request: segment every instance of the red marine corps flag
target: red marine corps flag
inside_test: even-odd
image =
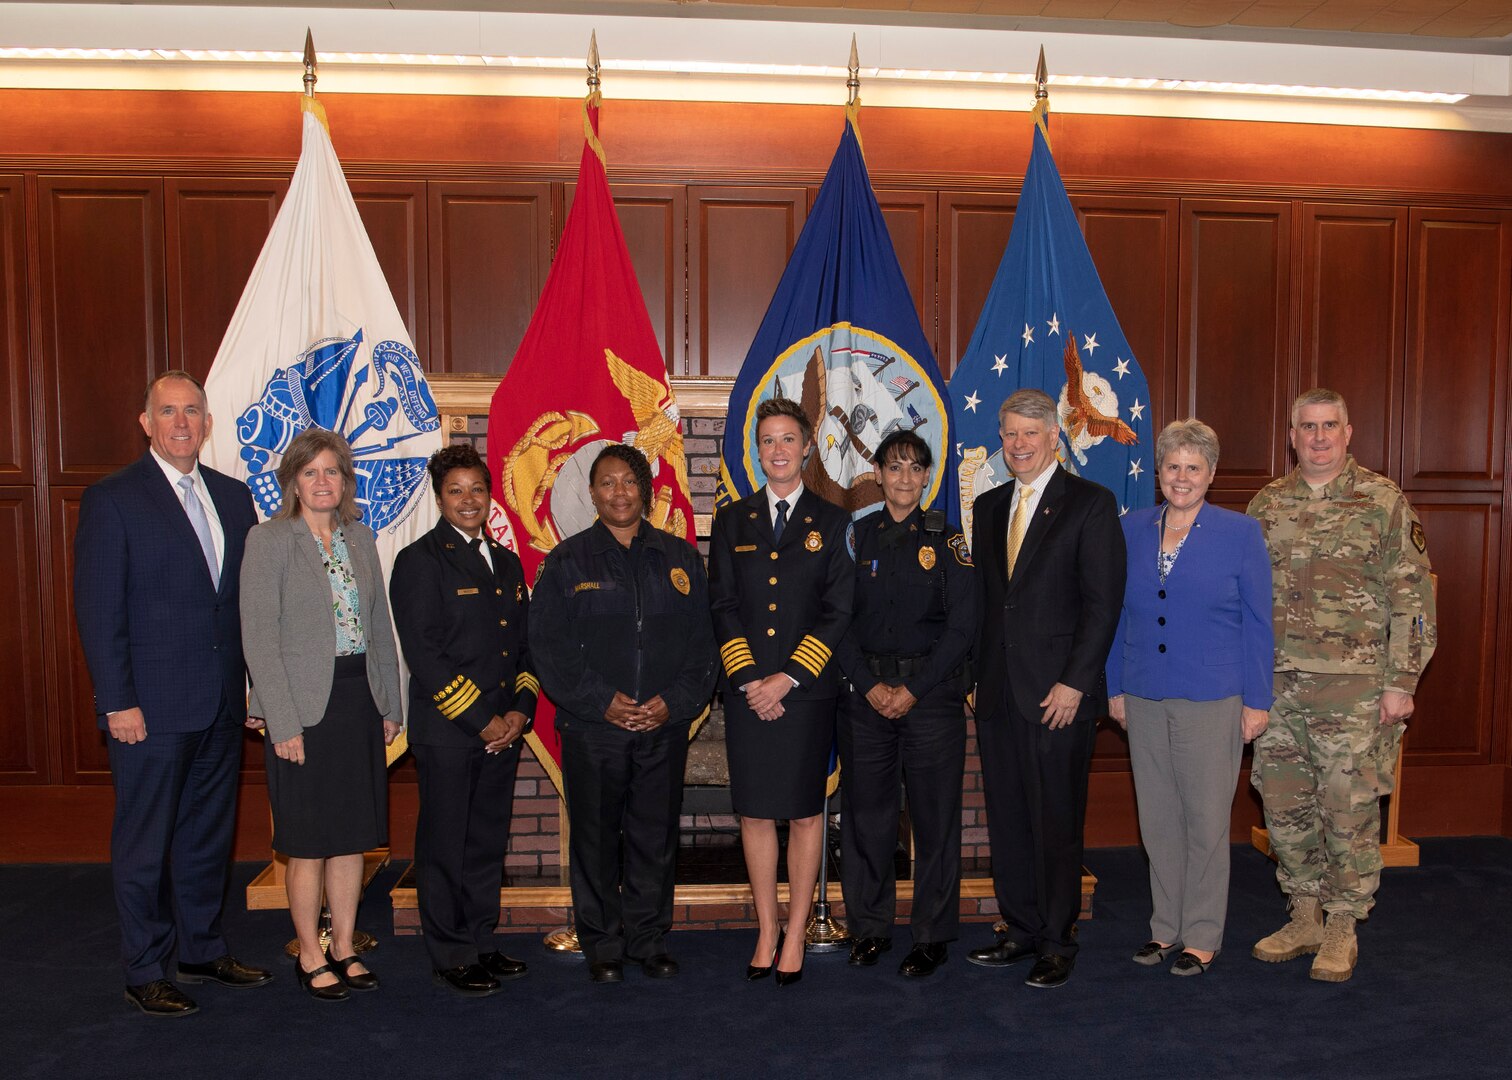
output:
[[[598,90],[584,100],[584,144],[576,194],[537,309],[506,375],[492,398],[486,452],[496,483],[492,532],[521,557],[527,581],[534,581],[541,561],[560,541],[591,525],[596,517],[589,495],[588,469],[607,443],[631,443],[644,453],[653,471],[653,492],[646,497],[650,524],[693,542],[694,523],[679,414],[668,380],[666,366],[640,291],[606,179],[604,150],[598,139]],[[549,704],[543,696],[528,742],[561,791],[560,743]]]

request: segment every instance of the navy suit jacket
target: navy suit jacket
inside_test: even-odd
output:
[[[1121,619],[1107,665],[1109,696],[1127,693],[1153,700],[1176,698],[1205,702],[1240,695],[1245,706],[1268,710],[1272,703],[1273,667],[1272,580],[1269,556],[1259,522],[1245,515],[1204,503],[1165,583],[1160,582],[1157,567],[1162,507],[1132,511],[1122,518],[1128,553],[1127,585]]]
[[[1048,483],[1020,548],[1012,580],[1006,574],[1006,538],[1018,486],[1014,480],[982,495],[974,505],[972,558],[983,604],[976,658],[978,673],[976,712],[980,722],[990,722],[1005,714],[1010,701],[1021,719],[1038,724],[1043,713],[1040,703],[1057,682],[1084,693],[1076,719],[1092,721],[1101,710],[1105,659],[1113,639],[1123,601],[1126,556],[1116,500],[1109,490],[1057,467]]]
[[[75,541],[74,604],[79,635],[94,687],[95,708],[100,728],[106,727],[105,713],[141,707],[148,732],[199,732],[212,724],[223,702],[238,721],[245,718],[245,679],[239,611],[239,579],[245,536],[258,519],[246,484],[201,465],[200,470],[222,526],[225,540],[219,587],[214,586],[196,535],[181,502],[150,451],[139,460],[88,488],[83,495]]]

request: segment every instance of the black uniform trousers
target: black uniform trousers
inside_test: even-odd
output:
[[[520,744],[490,756],[480,741],[476,748],[412,744],[420,790],[419,812],[416,829],[415,860],[418,907],[427,951],[434,969],[443,970],[477,963],[481,954],[497,950],[493,940],[499,917],[504,855],[508,846]]]
[[[228,885],[244,727],[223,698],[215,720],[203,730],[190,732],[151,732],[147,740],[129,745],[105,735],[115,793],[115,808],[111,841],[112,880],[122,932],[122,957],[128,986],[174,977],[175,963],[204,964],[228,953],[221,931],[222,908]]]
[[[994,888],[1010,941],[1035,948],[1040,955],[1076,956],[1077,947],[1073,932],[1081,907],[1081,870],[1089,772],[1096,728],[1085,707],[1069,725],[1053,731],[1036,717],[1027,721],[1012,703],[1011,698],[992,721],[978,721],[977,734],[986,804]]]
[[[570,830],[570,878],[576,929],[583,955],[591,964],[624,959],[643,960],[666,952],[664,938],[672,925],[676,859],[688,740],[688,725],[665,725],[651,732],[633,733],[605,724],[576,724],[561,730],[562,769]]]
[[[911,926],[914,943],[944,943],[958,938],[961,855],[961,806],[966,734],[961,695],[956,687],[939,685],[898,721],[881,716],[858,690],[850,689],[841,696],[839,735],[842,766],[841,874],[848,926],[854,937],[890,938],[895,915],[896,887],[894,859],[901,806],[900,783],[905,783],[915,848]]]

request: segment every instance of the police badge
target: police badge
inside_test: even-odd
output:
[[[936,563],[936,552],[932,546],[922,546],[918,552],[918,561],[921,567],[926,571],[932,570]]]
[[[685,596],[689,595],[691,587],[690,580],[687,573],[682,568],[673,568],[670,573],[671,582],[678,592]]]
[[[821,550],[823,546],[823,539],[819,530],[809,531],[805,539],[804,545],[807,550],[813,552],[817,552]]]

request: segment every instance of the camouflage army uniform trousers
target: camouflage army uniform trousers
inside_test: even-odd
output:
[[[1278,861],[1278,880],[1284,894],[1319,897],[1325,911],[1347,913],[1362,921],[1372,907],[1382,865],[1380,850],[1380,797],[1392,792],[1396,757],[1405,725],[1379,723],[1380,683],[1376,677],[1281,671],[1274,675],[1275,700],[1266,731],[1254,741],[1252,783],[1261,794],[1271,847]]]

